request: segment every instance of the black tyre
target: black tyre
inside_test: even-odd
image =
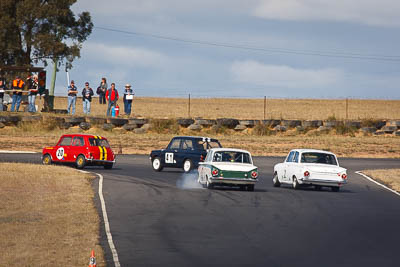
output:
[[[161,161],[162,160],[158,157],[155,157],[152,162],[152,166],[154,170],[158,172],[162,171],[163,167]]]
[[[183,168],[184,172],[188,173],[189,172],[193,169],[193,163],[190,159],[186,159],[183,164]]]
[[[51,156],[48,154],[47,154],[43,156],[42,163],[44,165],[51,165],[52,163]]]
[[[334,187],[331,187],[331,190],[334,192],[339,192],[340,188],[341,187],[336,186],[332,186]]]
[[[272,180],[274,188],[275,187],[280,187],[281,184],[278,178],[278,174],[276,173],[275,172]]]
[[[247,191],[252,191],[250,192],[254,191],[255,185],[253,184],[249,185],[247,185]]]
[[[214,187],[214,185],[213,184],[209,182],[208,178],[207,177],[206,187],[209,189],[213,189]]]
[[[322,187],[323,186],[317,185],[315,185],[314,188],[316,191],[321,191]]]
[[[297,190],[298,188],[299,190],[299,186],[300,186],[296,177],[293,177],[292,185],[293,189]]]
[[[76,168],[81,169],[83,169],[84,168],[86,164],[86,160],[84,156],[83,155],[79,155],[76,160]]]
[[[108,164],[104,165],[104,169],[112,169],[113,165],[113,163],[106,163]]]

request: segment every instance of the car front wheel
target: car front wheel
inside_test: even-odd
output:
[[[81,169],[83,169],[85,167],[86,161],[85,157],[83,155],[79,155],[76,160],[76,168]]]
[[[273,181],[272,179],[273,183],[273,186],[276,187],[280,187],[281,184],[278,178],[278,174],[276,172],[273,177]]]
[[[108,164],[104,165],[104,169],[112,169],[113,165],[113,163],[106,163]]]
[[[52,162],[51,157],[49,154],[47,154],[43,157],[42,161],[43,165],[51,165]]]
[[[331,190],[334,192],[338,192],[340,189],[341,188],[337,186],[333,186],[332,188],[331,186]]]
[[[161,171],[162,171],[163,167],[161,163],[161,159],[159,157],[155,157],[152,162],[152,166],[154,170],[158,172]]]
[[[183,167],[184,172],[188,173],[189,172],[193,169],[193,164],[191,160],[190,159],[186,159],[184,162]]]
[[[298,189],[299,188],[299,184],[297,178],[295,177],[293,177],[293,179],[292,183],[293,189]]]

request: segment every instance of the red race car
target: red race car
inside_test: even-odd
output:
[[[49,165],[53,163],[58,163],[73,164],[80,169],[88,165],[97,165],[104,166],[105,169],[111,169],[115,161],[115,156],[106,138],[100,136],[79,134],[62,135],[56,146],[44,148],[42,154],[42,164]]]

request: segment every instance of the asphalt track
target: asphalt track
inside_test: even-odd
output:
[[[131,155],[122,155],[117,157],[117,163],[114,169],[108,171],[98,167],[90,167],[85,170],[101,173],[104,177],[104,187],[103,191],[114,242],[120,259],[121,266],[308,266],[399,266],[400,214],[400,197],[367,180],[354,172],[365,169],[400,167],[400,159],[339,159],[340,165],[348,169],[349,184],[336,193],[329,190],[315,191],[309,188],[294,190],[286,186],[279,188],[272,187],[271,178],[274,163],[282,162],[282,158],[260,157],[254,160],[260,171],[260,181],[256,186],[255,192],[248,192],[225,188],[212,190],[198,188],[195,182],[196,174],[185,175],[179,169],[165,169],[160,174],[153,171],[147,156]],[[40,162],[40,154],[0,154],[0,161]],[[103,232],[102,243],[109,266],[113,266],[111,254]]]

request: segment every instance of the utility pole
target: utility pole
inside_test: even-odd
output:
[[[265,121],[266,117],[266,96],[264,96],[264,107],[263,112],[264,110],[263,114],[263,118]]]
[[[51,83],[49,93],[48,106],[50,110],[53,110],[54,108],[54,98],[55,84],[56,80],[57,66],[57,59],[55,58],[53,58],[53,70]]]

